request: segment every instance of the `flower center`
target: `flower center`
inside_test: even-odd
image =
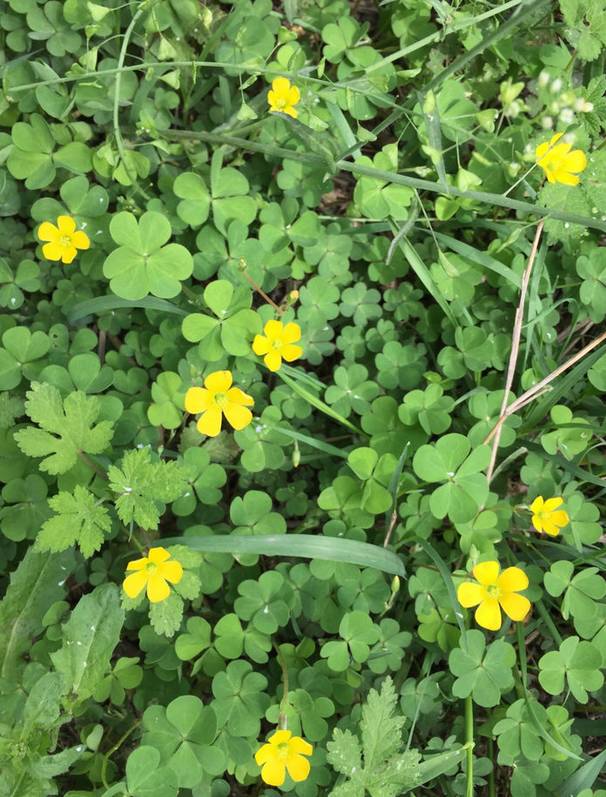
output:
[[[279,758],[285,761],[288,756],[289,750],[289,746],[287,742],[277,745]]]
[[[147,572],[151,575],[152,574],[157,570],[157,565],[154,563],[148,563],[146,567]]]
[[[286,98],[280,98],[276,100],[275,104],[277,108],[282,109],[286,107],[288,103]]]
[[[228,401],[227,393],[220,392],[215,395],[215,403],[222,409],[227,405]]]
[[[72,239],[70,235],[62,235],[60,238],[59,242],[61,246],[66,247],[66,248],[71,247],[72,243]]]
[[[283,345],[283,342],[281,338],[277,338],[273,340],[273,348],[276,349],[281,349]]]
[[[498,586],[496,585],[490,585],[486,587],[486,591],[489,597],[497,600],[500,596],[501,592]]]

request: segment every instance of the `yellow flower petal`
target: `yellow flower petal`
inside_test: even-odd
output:
[[[313,754],[313,746],[301,737],[293,736],[289,743],[289,750],[297,754],[301,754],[309,756]]]
[[[530,511],[536,514],[542,511],[544,504],[544,500],[542,496],[538,496],[533,502],[530,506]]]
[[[533,515],[532,518],[532,523],[534,527],[539,533],[543,531],[543,524],[542,519],[540,515]]]
[[[284,763],[280,760],[273,759],[266,762],[261,771],[262,780],[267,784],[271,786],[280,786],[284,783],[286,775],[286,771]]]
[[[183,574],[183,567],[176,559],[163,563],[159,571],[161,576],[172,584],[176,584],[181,581]]]
[[[268,741],[271,745],[276,746],[284,743],[290,740],[292,733],[290,730],[285,729],[281,729],[274,732]]]
[[[165,579],[157,573],[149,573],[148,570],[147,591],[147,597],[151,603],[158,603],[169,597],[170,593],[170,589]]]
[[[252,413],[248,408],[239,404],[229,402],[223,408],[223,412],[229,424],[237,431],[239,431],[249,425],[252,420]]]
[[[282,337],[283,329],[283,325],[281,321],[271,319],[266,323],[264,328],[264,332],[269,341],[273,342],[277,339]]]
[[[280,354],[278,350],[273,349],[267,353],[267,354],[264,358],[264,362],[267,367],[270,371],[275,372],[279,370],[281,366],[282,359]]]
[[[276,78],[272,82],[272,89],[280,99],[286,99],[291,86],[290,80],[287,78],[281,76]]]
[[[265,763],[272,758],[275,754],[275,748],[270,744],[264,744],[255,754],[255,759],[256,763],[260,766]]]
[[[478,624],[485,629],[495,631],[501,628],[502,620],[501,613],[498,601],[494,598],[486,598],[475,611],[475,619]]]
[[[562,497],[553,497],[546,500],[543,507],[542,512],[552,512],[562,505],[564,501]]]
[[[67,265],[72,263],[75,258],[77,254],[77,249],[72,246],[67,247],[62,247],[62,262]]]
[[[292,362],[302,356],[304,350],[299,346],[288,344],[281,347],[280,352],[281,356],[288,362]]]
[[[531,604],[529,600],[524,596],[517,593],[510,593],[501,596],[499,600],[500,604],[507,615],[514,621],[520,621],[524,619],[530,610]]]
[[[207,389],[199,387],[191,387],[186,393],[184,403],[185,410],[189,413],[196,414],[203,412],[209,409],[212,404],[211,394]]]
[[[293,780],[293,781],[298,782],[304,781],[308,777],[310,770],[310,764],[309,760],[298,754],[290,755],[289,753],[286,764],[288,773]]]
[[[260,335],[256,335],[253,341],[252,346],[254,353],[260,356],[267,354],[271,348],[271,344],[270,340],[266,337]]]
[[[582,150],[574,150],[566,155],[564,162],[564,167],[567,171],[574,172],[581,172],[585,170],[587,166],[587,158],[585,154]]]
[[[473,576],[479,583],[485,586],[492,586],[496,584],[500,568],[498,561],[488,561],[477,564],[473,569]]]
[[[48,260],[54,261],[58,261],[62,259],[63,251],[63,247],[55,242],[51,242],[43,245],[42,250],[44,257]]]
[[[171,555],[164,547],[158,546],[159,547],[154,547],[149,550],[148,558],[150,562],[157,565],[162,563],[170,559]]]
[[[478,583],[470,582],[465,582],[458,587],[457,594],[457,598],[460,604],[465,608],[473,607],[479,605],[486,596],[485,588]]]
[[[145,568],[149,562],[149,560],[146,556],[137,560],[133,560],[127,564],[127,571],[137,571],[141,570]]]
[[[227,370],[222,371],[217,371],[210,374],[205,378],[204,383],[205,387],[213,393],[226,392],[231,387],[233,380],[231,372]]]
[[[60,234],[59,230],[56,226],[49,222],[43,222],[40,226],[38,230],[38,238],[42,241],[52,242],[56,241]]]
[[[291,106],[295,106],[300,100],[301,95],[298,87],[294,85],[291,85],[288,92],[287,97],[288,104]]]
[[[244,406],[254,406],[254,401],[252,397],[239,388],[234,387],[227,391],[227,398],[230,403],[240,404]]]
[[[554,174],[554,178],[555,182],[571,186],[575,186],[580,183],[580,179],[578,175],[569,173],[566,169],[560,167]]]
[[[548,143],[549,147],[554,147],[555,144],[561,139],[564,134],[563,132],[558,132],[553,135]]]
[[[293,322],[289,322],[283,329],[282,338],[283,343],[287,344],[291,344],[296,342],[300,340],[301,336],[301,328],[297,323]]]
[[[291,106],[286,106],[282,109],[282,112],[290,116],[295,119],[298,118],[298,113],[297,109]]]
[[[59,230],[61,234],[65,236],[70,235],[76,230],[76,223],[72,216],[62,215],[57,218],[57,225]]]
[[[542,518],[542,531],[550,536],[557,536],[559,533],[559,527],[554,523],[552,518]]]
[[[559,510],[552,513],[551,519],[553,523],[557,526],[561,528],[565,527],[570,521],[568,513],[564,510]]]
[[[550,147],[549,142],[543,142],[542,144],[538,145],[535,151],[535,155],[537,162],[541,161],[548,151]]]
[[[89,249],[90,245],[90,240],[87,234],[83,231],[77,229],[72,236],[72,242],[74,246],[78,249],[84,250]]]
[[[528,578],[525,572],[519,568],[515,567],[509,567],[504,570],[497,579],[497,584],[500,590],[504,592],[516,592],[521,591],[527,588],[529,584]]]
[[[129,598],[134,599],[140,594],[147,584],[148,576],[147,570],[142,569],[126,577],[123,583],[123,587],[124,591]]]
[[[268,103],[270,107],[270,110],[273,111],[278,110],[276,106],[277,100],[278,99],[275,92],[271,89],[268,93]]]
[[[198,420],[197,424],[197,428],[199,432],[210,437],[215,437],[221,432],[222,413],[219,407],[215,406],[212,406],[202,414]]]

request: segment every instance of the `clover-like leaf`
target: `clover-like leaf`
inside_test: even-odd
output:
[[[515,650],[510,644],[501,639],[496,640],[486,648],[486,641],[483,632],[474,629],[466,632],[461,636],[458,647],[451,651],[448,661],[450,670],[456,678],[452,688],[453,694],[462,699],[471,694],[475,703],[486,708],[498,705],[502,694],[510,690],[514,683],[512,669],[516,660]]]
[[[180,244],[166,244],[171,235],[171,225],[165,215],[152,211],[148,211],[142,215],[138,221],[132,213],[124,211],[113,216],[110,225],[110,232],[114,241],[119,245],[105,260],[102,273],[110,280],[110,289],[122,298],[132,300],[142,299],[149,294],[164,298],[172,298],[181,291],[181,281],[191,276],[193,269],[193,260],[188,250]]]

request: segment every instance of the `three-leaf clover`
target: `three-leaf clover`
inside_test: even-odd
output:
[[[221,359],[225,353],[240,356],[250,353],[253,336],[261,331],[261,321],[259,315],[251,309],[252,298],[250,290],[244,286],[236,289],[228,280],[216,280],[206,286],[203,296],[206,304],[213,314],[192,313],[183,320],[182,331],[186,340],[199,343],[198,351],[202,359],[211,362]]]
[[[193,269],[193,259],[187,249],[179,244],[167,244],[172,232],[170,222],[164,214],[148,211],[143,214],[138,221],[132,213],[124,211],[113,215],[110,224],[110,232],[113,239],[119,246],[105,259],[103,273],[110,281],[110,289],[122,298],[130,300],[139,300],[150,294],[164,298],[171,298],[181,293],[181,281],[191,276]]]
[[[354,611],[344,615],[339,627],[339,634],[342,641],[334,640],[327,642],[322,646],[321,653],[322,658],[326,658],[329,668],[337,672],[345,671],[350,665],[351,660],[359,664],[366,661],[370,653],[370,647],[380,639],[380,631],[366,612]]]
[[[220,748],[213,744],[217,733],[217,719],[212,706],[205,706],[199,698],[193,695],[183,695],[173,700],[166,708],[157,705],[148,707],[143,716],[143,744],[154,748],[160,753],[161,761],[176,772],[179,788],[194,788],[200,783],[205,774],[218,775],[224,770],[225,762]]]
[[[502,694],[510,690],[514,683],[512,672],[516,659],[514,647],[502,639],[498,639],[486,647],[486,639],[482,632],[476,629],[467,631],[461,636],[458,647],[451,651],[448,661],[450,670],[456,677],[452,687],[453,694],[457,697],[464,698],[471,694],[475,703],[486,708],[498,705]]]
[[[445,482],[430,495],[430,508],[435,517],[441,519],[447,515],[455,523],[463,523],[471,520],[488,497],[488,483],[482,471],[487,467],[490,451],[487,446],[481,446],[471,451],[471,444],[467,438],[459,434],[448,434],[439,439],[435,445],[425,445],[418,449],[413,460],[413,468],[418,477],[430,483]]]
[[[588,692],[594,692],[600,689],[604,682],[604,677],[600,669],[602,665],[602,656],[598,648],[589,642],[579,640],[578,636],[572,636],[563,640],[558,651],[551,651],[543,655],[539,661],[539,681],[544,690],[552,695],[557,695],[564,691],[566,682],[571,693],[579,703],[585,704],[588,700]]]

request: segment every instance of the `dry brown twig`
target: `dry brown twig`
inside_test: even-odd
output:
[[[487,477],[489,484],[492,479],[496,461],[496,457],[503,424],[507,418],[546,392],[549,388],[550,383],[586,356],[593,350],[606,341],[606,331],[601,334],[549,374],[526,391],[510,404],[508,404],[509,393],[513,382],[519,349],[524,310],[525,299],[530,275],[536,256],[544,221],[540,221],[538,226],[526,269],[523,275],[520,298],[516,314],[512,339],[512,346],[506,379],[505,390],[499,418],[492,429],[483,442],[486,445],[492,442],[491,456],[487,472]]]
[[[520,296],[516,311],[512,336],[512,344],[505,384],[503,399],[500,411],[500,418],[489,436],[493,436],[491,455],[487,471],[487,479],[490,484],[494,470],[499,443],[502,430],[502,425],[506,417],[509,399],[509,395],[513,382],[519,351],[525,308],[526,296],[531,273],[536,257],[544,225],[544,220],[540,220],[537,226],[534,239],[526,268],[522,277]],[[489,442],[487,437],[485,443]]]

